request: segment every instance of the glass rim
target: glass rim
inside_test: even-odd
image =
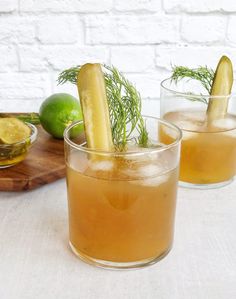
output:
[[[179,133],[176,134],[178,134],[175,141],[167,145],[164,145],[159,148],[147,148],[148,150],[144,152],[140,147],[140,151],[129,151],[123,152],[111,151],[92,149],[94,148],[83,147],[83,145],[80,145],[75,143],[69,138],[68,134],[71,129],[76,125],[82,124],[84,120],[76,121],[74,122],[67,127],[64,132],[64,140],[67,144],[76,149],[83,152],[93,154],[107,155],[114,156],[139,156],[161,152],[166,150],[172,148],[180,143],[182,139],[182,132],[180,128],[174,124],[165,120],[155,117],[143,115],[143,117],[156,120],[160,123],[172,128],[173,129]]]
[[[168,81],[172,81],[172,78],[170,77],[167,78],[161,81],[160,85],[161,87],[162,88],[167,91],[178,96],[185,97],[185,96],[189,96],[190,94],[186,92],[182,92],[174,90],[165,86],[165,83]],[[219,99],[223,97],[230,97],[236,95],[235,93],[231,93],[227,95],[210,96],[212,95],[208,94],[191,94],[191,96],[196,98],[200,98],[204,97],[211,98]]]

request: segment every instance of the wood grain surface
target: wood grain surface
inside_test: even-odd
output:
[[[43,130],[41,126],[37,126],[38,130],[38,137],[36,141],[31,148],[25,160],[15,166],[3,169],[0,169],[0,191],[17,191],[28,190],[36,188],[48,183],[52,182],[65,176],[64,148],[63,140],[54,139],[48,134]]]

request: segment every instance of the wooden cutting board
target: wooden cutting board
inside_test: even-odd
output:
[[[14,166],[4,169],[0,169],[0,191],[17,191],[30,190],[36,188],[54,181],[59,179],[65,177],[64,147],[64,143],[63,140],[54,139],[47,133],[43,130],[41,126],[37,126],[38,130],[38,137],[36,141],[31,148],[25,160],[18,164]]]

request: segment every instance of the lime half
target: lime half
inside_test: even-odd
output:
[[[21,141],[26,139],[30,137],[31,131],[31,129],[23,122],[16,118],[0,118],[0,143],[7,144],[13,144]]]

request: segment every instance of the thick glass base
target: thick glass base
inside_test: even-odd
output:
[[[87,263],[91,265],[106,269],[120,270],[125,269],[130,269],[141,268],[152,265],[164,258],[170,251],[172,247],[168,248],[167,250],[157,257],[147,259],[138,261],[130,262],[115,262],[97,259],[89,256],[79,251],[73,246],[71,242],[69,242],[69,244],[74,254],[82,260]]]
[[[225,186],[231,183],[234,179],[233,177],[232,179],[222,182],[217,183],[205,184],[196,184],[180,181],[179,182],[179,186],[185,188],[200,189],[204,190],[207,189],[211,189],[220,188]]]

